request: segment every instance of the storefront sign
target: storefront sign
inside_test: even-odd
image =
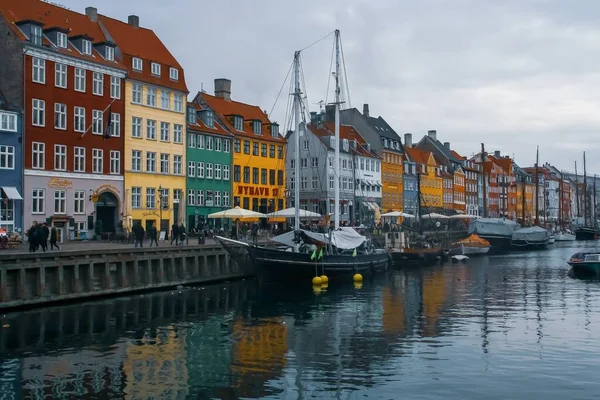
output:
[[[238,188],[237,194],[240,195],[267,197],[272,193],[272,197],[279,197],[279,188],[274,188],[271,190],[267,187],[263,187],[245,186],[239,185]]]
[[[145,216],[157,216],[158,218],[159,214],[155,211],[147,211],[149,212],[145,212],[142,214],[145,218]]]
[[[72,182],[71,180],[56,178],[50,178],[48,182],[48,186],[49,188],[68,189],[72,188]]]

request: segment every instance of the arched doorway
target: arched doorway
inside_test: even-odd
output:
[[[98,221],[102,221],[102,232],[110,232],[114,233],[117,219],[118,201],[117,197],[111,192],[108,191],[101,194],[98,199],[96,203],[96,224]]]

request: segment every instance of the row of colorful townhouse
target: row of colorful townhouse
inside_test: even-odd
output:
[[[146,230],[153,225],[168,233],[173,223],[195,226],[206,214],[236,205],[269,213],[284,207],[286,141],[279,129],[259,107],[231,100],[231,82],[225,79],[215,80],[215,96],[200,91],[189,104],[183,68],[153,31],[140,26],[139,16],[131,15],[126,23],[101,14],[91,6],[81,14],[53,4],[36,0],[0,0],[0,52],[5,55],[0,65],[0,170],[1,204],[0,229],[24,233],[32,223],[43,222],[56,226],[61,240],[88,237],[95,233],[113,233],[126,230],[139,222]]]

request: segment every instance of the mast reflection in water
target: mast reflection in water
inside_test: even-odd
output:
[[[239,398],[398,398],[400,393],[407,398],[481,398],[483,391],[486,398],[594,398],[600,391],[594,368],[600,345],[598,337],[600,282],[570,279],[565,261],[575,249],[558,247],[542,252],[473,259],[468,263],[395,271],[355,289],[352,285],[338,285],[316,296],[309,287],[258,286],[253,280],[144,295],[84,304],[43,309],[4,315],[0,332],[0,398],[124,398],[128,399]]]

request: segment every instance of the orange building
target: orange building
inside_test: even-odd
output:
[[[442,179],[442,185],[443,207],[444,211],[448,211],[454,209],[453,190],[453,173],[449,172],[446,166],[442,165],[438,160],[439,169],[438,167],[439,174]]]
[[[507,156],[502,157],[499,151],[495,151],[494,156],[488,156],[491,160],[502,168],[502,174],[498,175],[499,207],[499,213],[502,215],[507,217],[512,220],[516,220],[517,216],[516,209],[516,202],[517,189],[515,183],[515,176],[513,168],[513,160]]]
[[[382,196],[382,208],[384,212],[395,211],[403,211],[404,207],[403,176],[403,160],[402,155],[399,151],[391,150],[384,146],[382,153],[382,183],[383,187]]]
[[[460,167],[454,170],[453,177],[453,208],[457,213],[466,214],[466,178],[464,170]]]

